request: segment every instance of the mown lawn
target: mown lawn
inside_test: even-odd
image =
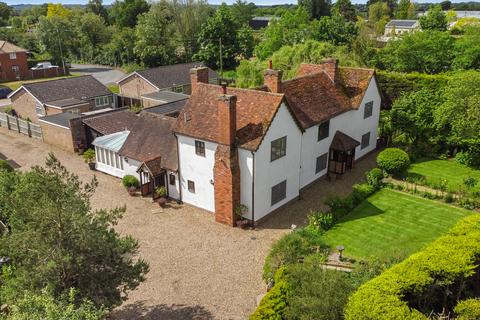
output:
[[[428,183],[434,183],[445,179],[448,183],[448,187],[449,191],[456,191],[461,184],[462,186],[464,178],[471,177],[476,178],[480,183],[480,171],[461,164],[453,160],[427,160],[413,163],[408,171],[409,176],[415,177],[424,177]]]
[[[334,248],[338,245],[345,245],[344,254],[351,257],[360,258],[378,257],[382,259],[397,256],[406,256],[421,249],[424,245],[432,241],[447,231],[461,218],[474,213],[467,210],[453,207],[443,203],[414,196],[404,193],[384,188],[363,202],[324,235],[326,242]]]

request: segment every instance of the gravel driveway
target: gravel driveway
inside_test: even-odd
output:
[[[246,231],[221,225],[214,222],[213,215],[205,211],[185,205],[174,205],[159,213],[159,206],[152,204],[149,200],[138,197],[129,197],[121,185],[120,180],[101,173],[95,173],[99,181],[99,186],[93,200],[93,205],[97,208],[127,205],[127,211],[117,228],[121,233],[130,234],[139,240],[141,256],[150,264],[150,271],[145,282],[129,295],[128,300],[111,315],[113,319],[245,319],[255,309],[255,298],[266,290],[261,277],[264,259],[272,243],[285,234],[292,223],[299,224],[305,220],[306,215],[311,208],[318,208],[327,194],[333,193],[344,194],[349,192],[352,183],[363,178],[363,171],[371,167],[373,155],[357,164],[357,168],[344,178],[335,182],[323,181],[315,184],[303,193],[303,199],[284,208],[274,218],[261,225],[259,229]],[[48,152],[52,150],[65,166],[86,181],[92,178],[93,174],[79,156],[65,152],[43,143],[0,128],[0,152],[5,157],[16,162],[24,169],[34,165],[42,165]]]

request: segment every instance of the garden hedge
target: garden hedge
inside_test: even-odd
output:
[[[377,163],[379,168],[383,170],[389,174],[393,174],[396,175],[401,174],[409,168],[410,164],[410,160],[408,154],[404,151],[398,148],[388,148],[379,153],[377,157]]]
[[[428,319],[429,311],[440,312],[445,306],[447,311],[453,311],[457,300],[469,298],[480,291],[478,280],[478,266],[480,254],[480,215],[474,214],[459,221],[446,235],[441,237],[422,250],[384,272],[379,276],[362,285],[350,298],[345,310],[345,320],[378,319]],[[449,299],[443,300],[446,295]],[[461,304],[458,309],[462,309]]]

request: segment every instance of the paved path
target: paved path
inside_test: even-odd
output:
[[[265,291],[265,286],[261,278],[264,259],[272,244],[288,231],[292,223],[299,225],[304,221],[309,210],[320,207],[327,194],[345,194],[350,192],[352,183],[362,179],[364,170],[371,167],[374,162],[370,156],[364,161],[359,162],[356,169],[337,182],[321,181],[303,192],[303,199],[286,207],[256,230],[242,230],[221,225],[214,222],[213,215],[202,210],[185,205],[174,205],[160,214],[157,205],[152,204],[149,200],[138,197],[130,197],[121,185],[120,180],[101,173],[95,173],[99,182],[99,186],[92,200],[94,208],[108,208],[127,204],[127,211],[117,228],[119,232],[132,235],[140,241],[140,256],[150,264],[150,271],[145,282],[129,295],[128,300],[111,315],[113,319],[246,319],[254,310],[256,297]],[[42,165],[47,154],[52,151],[66,167],[86,181],[92,178],[93,174],[79,156],[65,152],[36,140],[0,128],[0,154],[18,163],[23,171],[33,165]]]
[[[102,83],[106,85],[114,83],[123,78],[126,74],[119,70],[108,66],[85,64],[72,64],[72,68],[70,70],[71,73],[87,74],[91,74],[98,80]]]

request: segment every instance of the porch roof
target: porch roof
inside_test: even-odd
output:
[[[137,173],[143,170],[143,168],[146,168],[149,173],[154,177],[155,177],[161,174],[164,170],[163,168],[162,170],[161,156],[154,158],[143,162],[141,166],[137,169]]]
[[[346,151],[354,149],[361,144],[359,142],[346,134],[340,131],[336,131],[335,135],[332,141],[330,148],[337,151]]]
[[[98,137],[92,142],[93,145],[102,148],[110,150],[116,152],[118,152],[125,142],[130,132],[131,131],[121,131],[123,132],[119,132],[111,134]]]

